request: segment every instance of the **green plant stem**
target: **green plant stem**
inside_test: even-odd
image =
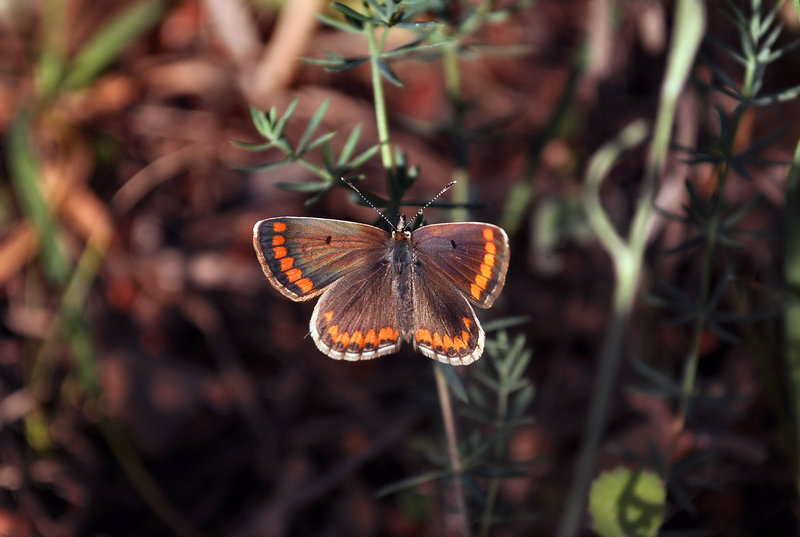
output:
[[[694,321],[692,346],[685,360],[683,371],[680,404],[678,418],[675,423],[676,433],[673,443],[677,445],[678,437],[677,433],[684,428],[688,416],[690,401],[695,389],[702,337],[705,330],[708,316],[707,306],[712,289],[712,279],[717,241],[716,231],[723,216],[725,190],[730,171],[730,165],[727,161],[717,175],[717,184],[711,198],[712,205],[709,220],[701,269],[701,282],[698,300],[699,307]],[[728,160],[733,158],[737,136],[743,115],[749,107],[749,102],[755,90],[759,70],[756,58],[749,58],[750,60],[745,67],[743,78],[742,93],[745,99],[735,111],[730,132],[723,134],[723,142],[722,153]]]
[[[586,186],[586,206],[587,216],[598,237],[610,253],[614,264],[616,281],[611,322],[607,330],[600,356],[600,366],[593,393],[587,425],[558,534],[562,537],[570,537],[576,534],[580,523],[587,492],[606,422],[614,384],[621,360],[621,352],[626,326],[632,309],[642,261],[634,257],[632,250],[623,242],[613,227],[600,202],[600,185],[621,153],[625,150],[642,142],[647,132],[644,122],[637,122],[623,130],[617,139],[600,149],[593,158],[587,171]]]
[[[494,507],[501,482],[500,477],[494,477],[490,479],[487,492],[486,504],[481,517],[481,521],[479,537],[487,537],[491,528],[493,516]],[[498,383],[499,389],[497,396],[497,409],[495,421],[495,428],[499,438],[505,438],[506,421],[509,395],[507,379],[504,378]],[[495,458],[499,460],[502,457],[505,450],[505,441],[499,440],[495,443],[494,450]],[[504,369],[503,374],[508,373]]]
[[[390,195],[396,206],[399,202],[396,182],[393,174],[394,166],[391,148],[388,123],[383,85],[379,65],[381,48],[376,40],[374,24],[365,23],[364,32],[367,39],[370,58],[371,73],[376,120],[382,164],[387,173],[390,183]],[[384,30],[382,41],[385,40],[388,30]]]
[[[636,289],[640,278],[647,235],[647,227],[653,211],[653,200],[659,178],[662,174],[674,120],[677,100],[687,79],[705,30],[705,8],[702,0],[680,0],[677,5],[665,79],[662,85],[658,112],[646,165],[644,180],[631,227],[627,244],[620,239],[600,203],[599,186],[620,150],[640,140],[642,127],[635,124],[625,129],[616,144],[602,149],[594,159],[587,173],[586,201],[587,217],[613,259],[616,279],[612,317],[601,352],[598,376],[593,394],[588,426],[578,458],[575,473],[558,533],[559,537],[572,537],[577,534],[582,516],[586,496],[605,427],[614,383],[621,361],[623,337],[633,308]],[[608,165],[600,162],[601,155],[608,159]]]
[[[460,42],[456,40],[445,48],[442,59],[443,63],[444,82],[453,117],[452,122],[452,144],[455,167],[452,173],[452,177],[456,182],[452,190],[452,203],[457,204],[465,204],[469,202],[468,142],[464,133],[464,100],[462,94],[459,55]],[[454,207],[450,212],[450,218],[454,221],[466,221],[470,215],[465,207]]]
[[[787,300],[785,310],[784,324],[786,355],[792,411],[794,434],[794,461],[796,472],[800,464],[800,393],[800,139],[798,141],[786,185],[785,230],[784,244],[785,248],[784,271],[787,289]],[[795,477],[796,489],[800,491],[800,472]]]
[[[469,519],[461,476],[463,469],[463,465],[458,447],[455,420],[447,383],[438,363],[434,363],[433,366],[439,402],[441,408],[453,478],[453,493],[455,497],[461,536],[467,537],[471,535]]]

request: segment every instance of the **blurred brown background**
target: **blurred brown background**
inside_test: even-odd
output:
[[[3,163],[0,203],[0,535],[229,535],[442,535],[447,507],[442,482],[377,499],[373,493],[384,485],[436,467],[424,454],[441,449],[441,421],[430,361],[406,347],[400,354],[365,363],[339,363],[318,353],[306,331],[313,304],[291,303],[267,285],[252,249],[251,229],[257,220],[277,215],[304,215],[374,222],[374,211],[354,205],[345,189],[337,189],[315,206],[304,207],[306,196],[274,188],[275,181],[309,182],[309,172],[297,164],[267,173],[239,170],[283,158],[278,152],[247,153],[229,141],[261,142],[247,112],[250,104],[282,111],[297,96],[300,101],[287,135],[296,141],[324,98],[332,103],[319,132],[338,131],[332,145],[336,153],[354,125],[363,127],[359,151],[377,142],[368,67],[333,74],[299,60],[333,51],[345,56],[364,54],[362,39],[321,25],[313,17],[318,10],[339,18],[323,1],[6,1],[0,5],[0,153]],[[469,147],[471,219],[500,223],[513,185],[532,179],[533,195],[518,229],[510,230],[513,257],[504,293],[482,320],[529,315],[511,334],[525,334],[535,356],[529,372],[537,390],[530,423],[509,438],[509,456],[518,460],[539,458],[526,475],[505,481],[500,491],[501,509],[527,519],[497,526],[494,535],[550,535],[559,518],[585,420],[598,349],[607,322],[612,275],[608,257],[579,225],[542,235],[549,211],[566,211],[579,197],[589,155],[630,121],[655,115],[673,9],[672,2],[539,1],[477,31],[471,41],[496,47],[524,46],[513,54],[468,54],[461,64]],[[795,535],[793,476],[779,428],[782,403],[770,383],[779,371],[775,326],[759,324],[746,335],[749,344],[731,345],[709,333],[702,350],[701,383],[729,397],[726,416],[687,440],[687,446],[717,447],[717,458],[698,472],[719,487],[692,491],[695,509],[667,519],[675,530],[702,528],[710,535]],[[405,87],[386,86],[393,142],[421,172],[409,199],[428,200],[453,176],[452,117],[439,60],[409,59],[392,65]],[[643,454],[669,436],[673,417],[669,403],[626,389],[633,375],[625,368],[608,433],[609,443]],[[738,180],[725,192],[734,207],[760,194],[766,199],[748,218],[745,226],[770,235],[779,232],[786,166],[752,169],[753,182]],[[632,332],[650,345],[665,369],[678,375],[690,334],[645,307]],[[783,125],[790,133],[770,146],[764,158],[789,160],[798,132],[800,109],[796,100],[746,116],[742,144]],[[606,205],[622,228],[632,213],[644,154],[641,150],[622,162],[604,188]],[[714,104],[730,105],[717,94],[690,91],[680,102],[674,139],[692,147],[708,128]],[[688,167],[673,155],[658,197],[659,207],[680,213],[687,175],[706,186],[714,174],[711,165]],[[780,282],[778,244],[764,239],[749,243],[740,261],[749,277],[774,290]],[[663,256],[654,259],[647,280],[665,279],[680,287],[695,276],[692,260]],[[766,84],[776,88],[800,84],[800,60],[795,52],[770,70]],[[657,220],[652,250],[664,250],[686,236],[679,223]],[[382,170],[376,157],[363,168],[365,190],[386,194]],[[722,42],[736,43],[736,32],[710,6],[709,29]],[[781,14],[787,40],[798,35],[797,17],[788,2]],[[600,467],[611,467],[625,457],[604,450]],[[554,130],[547,125],[566,94],[566,109]],[[590,61],[571,81],[586,42]],[[448,221],[447,211],[428,209],[428,221]],[[81,56],[104,31],[112,36]]]

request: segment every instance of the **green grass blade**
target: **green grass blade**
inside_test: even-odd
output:
[[[143,0],[126,8],[93,36],[81,49],[75,57],[70,70],[66,77],[64,86],[70,89],[79,89],[88,85],[133,42],[157,23],[172,4],[170,0]]]
[[[42,260],[46,274],[53,281],[60,283],[65,282],[70,269],[69,262],[57,241],[58,231],[56,220],[39,189],[38,178],[40,172],[35,151],[32,145],[28,111],[23,109],[18,115],[11,127],[9,134],[7,156],[9,173],[17,196],[24,212],[33,225],[39,241]]]

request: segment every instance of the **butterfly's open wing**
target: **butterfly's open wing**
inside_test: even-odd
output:
[[[453,365],[466,365],[478,359],[482,355],[484,344],[484,332],[469,302],[448,280],[447,276],[435,271],[425,271],[423,276],[415,278],[413,286],[414,320],[414,332],[411,337],[416,348],[426,356]]]
[[[399,351],[402,342],[396,300],[392,286],[390,263],[384,259],[369,266],[350,272],[332,284],[324,293],[315,307],[310,323],[310,333],[320,351],[335,359],[354,360],[370,359]]]
[[[444,274],[456,288],[464,294],[471,303],[483,308],[489,308],[501,291],[505,281],[509,260],[509,250],[507,234],[499,226],[483,223],[468,222],[436,224],[421,227],[412,234],[412,239],[422,270],[426,273],[434,272]]]
[[[385,252],[391,234],[376,227],[364,224],[337,220],[299,217],[279,217],[258,221],[254,227],[254,246],[265,275],[275,288],[284,295],[296,301],[304,301],[319,295],[332,283],[350,271],[374,264]]]

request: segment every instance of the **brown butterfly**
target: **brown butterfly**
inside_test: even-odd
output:
[[[489,309],[503,287],[509,262],[509,247],[506,232],[494,225],[476,222],[432,224],[410,232],[403,216],[392,233],[371,225],[337,220],[301,217],[277,217],[259,221],[254,227],[254,246],[266,277],[278,291],[295,301],[303,301],[321,295],[310,320],[310,334],[320,351],[335,359],[364,360],[398,352],[404,338],[426,356],[454,365],[470,364],[481,356],[484,346],[484,333],[471,305]]]

